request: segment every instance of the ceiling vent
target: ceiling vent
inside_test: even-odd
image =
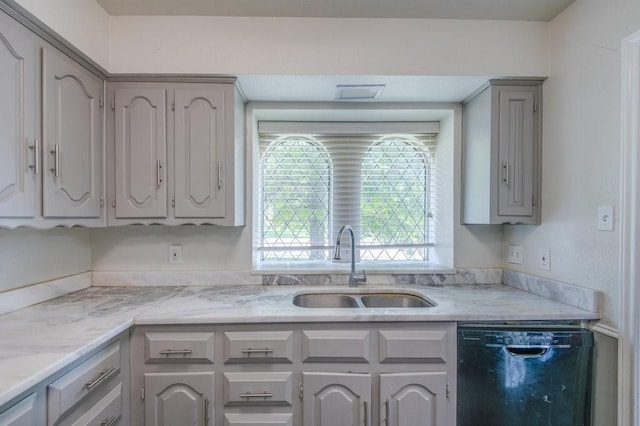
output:
[[[337,85],[335,98],[336,100],[355,101],[375,100],[379,97],[386,85],[382,84],[376,85]]]

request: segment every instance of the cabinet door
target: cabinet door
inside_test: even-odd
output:
[[[532,216],[534,212],[534,188],[535,184],[534,173],[535,151],[534,136],[534,105],[536,101],[537,87],[520,87],[508,88],[500,88],[499,95],[499,155],[500,179],[498,193],[498,216]]]
[[[34,42],[16,28],[7,16],[1,15],[0,20],[0,174],[0,217],[34,217],[36,212],[36,199],[37,183],[36,174],[41,172],[39,161],[40,148],[36,130],[37,113],[36,104],[36,93],[37,77],[36,68],[37,48]]]
[[[303,425],[308,426],[368,426],[370,422],[371,378],[370,374],[338,373],[303,373]]]
[[[39,406],[39,402],[38,395],[35,393],[30,395],[0,414],[0,425],[7,426],[31,426],[39,424],[42,416],[39,413],[42,407]]]
[[[380,375],[380,419],[386,419],[385,426],[446,426],[446,372],[425,372],[423,373],[393,373]]]
[[[175,218],[212,218],[225,216],[225,187],[223,178],[224,174],[225,144],[225,104],[224,91],[220,89],[180,89],[175,91]]]
[[[144,89],[115,89],[115,193],[116,203],[115,214],[117,218],[165,218],[167,214],[166,155],[166,91],[162,89]]]
[[[101,217],[102,175],[102,140],[100,99],[103,95],[103,81],[53,50],[44,48],[43,53],[43,147],[44,151],[43,160],[44,173],[43,186],[43,216],[48,217],[64,217],[97,218]]]
[[[144,375],[145,399],[145,426],[193,426],[212,425],[213,411],[211,404],[213,400],[214,373],[149,373]]]

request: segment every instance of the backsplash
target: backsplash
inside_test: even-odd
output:
[[[491,268],[489,269],[457,269],[455,273],[449,274],[404,274],[400,273],[388,274],[367,274],[367,284],[380,285],[411,285],[440,286],[470,284],[502,284],[502,269]],[[272,275],[262,275],[262,285],[347,285],[349,278],[348,274],[274,274]]]
[[[549,299],[592,312],[600,312],[600,306],[602,298],[601,292],[587,288],[545,278],[505,269],[503,272],[503,283],[512,287],[535,294]]]

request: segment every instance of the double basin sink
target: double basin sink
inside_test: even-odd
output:
[[[300,307],[309,308],[425,308],[434,307],[434,303],[418,295],[406,293],[382,292],[356,293],[358,292],[313,292],[301,293],[294,296],[293,300],[293,304]]]

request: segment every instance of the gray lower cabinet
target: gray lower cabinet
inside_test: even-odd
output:
[[[25,392],[25,396],[19,397],[0,408],[0,426],[126,426],[130,425],[129,360],[129,333],[126,332],[71,364],[62,368],[47,379]]]
[[[261,414],[239,413],[234,414],[224,414],[224,426],[254,426],[258,425],[263,426],[293,426],[293,418],[292,414]]]
[[[447,374],[443,372],[412,372],[408,373],[386,373],[380,375],[380,418],[386,426],[432,426],[449,424],[447,420]]]
[[[303,425],[308,426],[371,426],[371,409],[372,397],[371,374],[341,373],[328,373],[318,372],[316,373],[303,373],[303,384],[304,394],[302,399],[303,409]]]
[[[179,373],[148,373],[144,375],[144,403],[145,425],[152,426],[208,426],[213,425],[214,372],[181,372]]]
[[[44,392],[38,391],[34,392],[23,398],[18,402],[9,407],[5,410],[0,412],[0,425],[5,426],[31,426],[44,424],[46,415],[45,410]]]
[[[451,424],[447,422],[447,372],[408,372],[404,373],[379,373],[379,397],[377,401],[372,399],[372,374],[342,373],[303,373],[303,425],[308,426],[367,426],[372,424],[373,409],[377,406],[379,410],[379,423],[389,426],[434,426]]]
[[[467,224],[496,224],[511,223],[540,224],[540,173],[542,80],[491,80],[488,85],[465,102],[463,108],[463,208],[462,223]]]
[[[372,425],[455,426],[456,345],[455,323],[335,323],[145,326],[136,326],[132,332],[131,361],[132,370],[131,389],[131,423],[137,425],[210,425],[241,426],[252,425],[293,426],[368,426]]]
[[[244,103],[232,79],[223,82],[205,83],[125,82],[109,83],[108,90],[112,111],[107,129],[109,174],[114,176],[109,182],[111,206],[108,217],[110,226],[137,223],[160,223],[170,225],[190,223],[207,223],[230,226],[244,225],[244,132],[238,124],[244,117]]]

